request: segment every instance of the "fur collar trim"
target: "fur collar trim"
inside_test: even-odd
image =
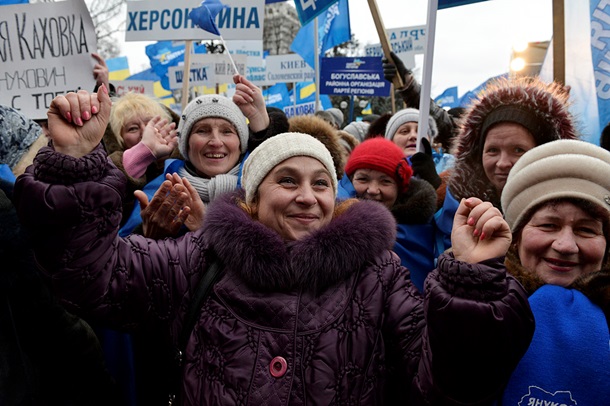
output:
[[[398,224],[425,224],[430,220],[436,211],[437,197],[436,192],[432,186],[427,182],[419,179],[411,178],[409,185],[408,190],[398,198],[391,210]]]
[[[243,191],[222,196],[211,204],[205,216],[203,237],[209,249],[215,252],[227,270],[235,272],[253,289],[261,291],[289,291],[297,289],[320,292],[357,272],[367,263],[394,245],[396,234],[396,223],[390,212],[378,202],[348,200],[342,204],[350,207],[339,207],[331,223],[303,239],[287,243],[273,230],[253,219],[237,203],[243,196]]]

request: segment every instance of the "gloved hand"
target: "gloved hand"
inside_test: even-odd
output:
[[[403,80],[404,83],[409,83],[412,72],[408,69],[405,66],[401,59],[393,52],[390,52],[391,60],[384,57],[382,60],[383,73],[386,81],[393,82],[397,72]]]
[[[419,152],[410,157],[411,165],[414,175],[428,182],[436,189],[441,185],[442,181],[436,171],[435,164],[432,157],[432,149],[430,144],[427,139],[423,138],[421,142],[424,148],[425,152]]]

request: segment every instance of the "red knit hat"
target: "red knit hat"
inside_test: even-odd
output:
[[[391,141],[380,137],[366,140],[357,146],[352,152],[345,167],[345,173],[350,177],[359,169],[371,169],[379,171],[391,177],[397,182],[399,193],[403,193],[407,190],[410,179],[412,175],[412,170],[402,150],[395,144]]]

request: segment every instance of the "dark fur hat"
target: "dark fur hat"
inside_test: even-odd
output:
[[[340,138],[335,128],[330,124],[321,118],[313,115],[307,115],[305,116],[296,116],[289,119],[289,131],[303,133],[311,135],[323,143],[329,151],[334,163],[338,179],[342,178],[344,171],[344,164],[341,152]]]

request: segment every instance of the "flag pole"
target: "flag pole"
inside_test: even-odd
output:
[[[318,21],[318,17],[314,17],[314,55],[315,59],[314,61],[315,81],[316,93],[314,111],[317,111],[320,107],[319,87],[320,75],[319,68],[320,70],[319,61],[319,54]],[[295,101],[296,99],[296,93],[295,95]]]
[[[436,20],[438,5],[438,0],[428,0],[428,10],[426,32],[426,50],[424,54],[423,73],[420,97],[418,130],[417,147],[417,151],[423,151],[422,140],[423,134],[427,134],[428,130],[428,122],[430,106],[431,82],[433,64],[433,60],[435,37]]]
[[[188,103],[189,93],[190,66],[191,55],[192,45],[192,40],[187,40],[185,43],[185,53],[183,74],[182,93],[182,111],[184,111]]]
[[[226,50],[233,67],[235,73],[238,74],[239,74],[239,72],[233,59],[230,53],[222,36],[223,35],[219,35],[221,41],[223,45],[225,50]]]

